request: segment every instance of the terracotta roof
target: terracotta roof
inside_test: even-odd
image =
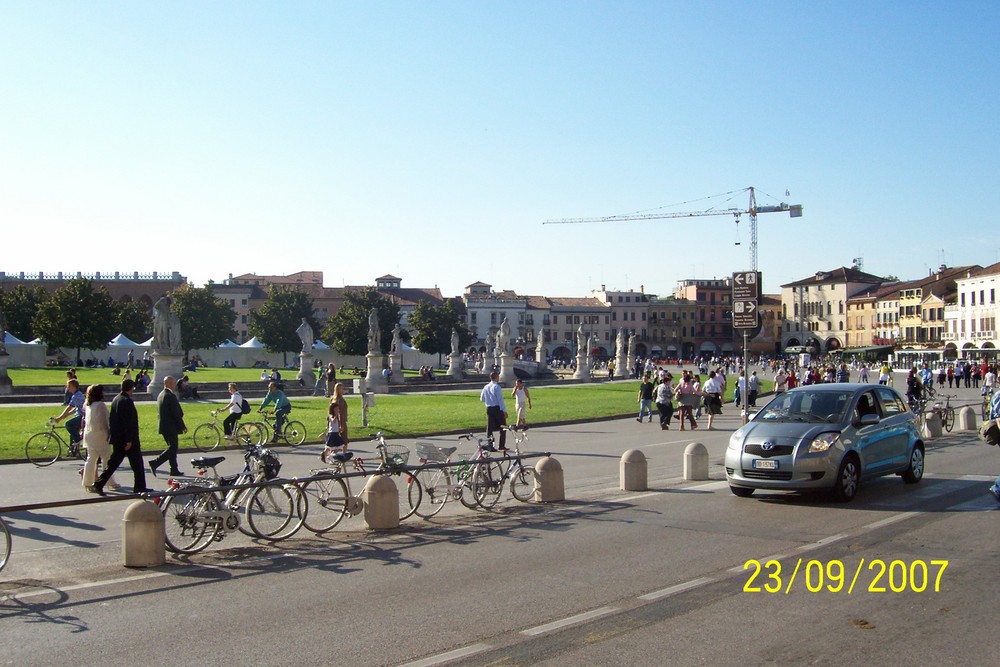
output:
[[[858,283],[882,284],[886,279],[852,268],[844,267],[840,267],[831,271],[821,271],[810,277],[794,282],[781,285],[782,288],[789,287],[807,286],[821,284]]]

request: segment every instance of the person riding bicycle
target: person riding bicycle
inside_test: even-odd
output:
[[[234,439],[234,433],[237,422],[242,418],[242,396],[238,391],[236,383],[229,383],[228,390],[231,396],[230,402],[221,410],[230,412],[223,422],[225,438],[229,439]]]
[[[286,415],[291,411],[292,407],[286,395],[278,387],[277,383],[273,381],[268,384],[268,391],[262,402],[258,412],[262,412],[265,407],[273,403],[275,407],[275,426],[274,433],[270,441],[273,445],[281,434]]]
[[[932,392],[934,382],[933,371],[927,366],[929,365],[925,363],[920,371],[920,378],[924,387],[929,389],[928,393]]]
[[[915,410],[923,396],[923,383],[921,378],[917,376],[915,369],[911,369],[907,378],[907,390],[906,395],[911,409]]]
[[[67,381],[66,385],[68,397],[68,401],[62,413],[52,419],[57,423],[61,422],[66,417],[73,413],[73,417],[66,421],[65,427],[69,434],[70,441],[71,445],[82,440],[81,430],[82,430],[86,400],[86,396],[79,388],[79,381],[74,378]]]

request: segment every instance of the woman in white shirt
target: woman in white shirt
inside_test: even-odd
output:
[[[83,439],[83,446],[88,449],[88,456],[83,471],[83,488],[89,492],[96,492],[94,488],[97,472],[97,463],[99,459],[106,465],[112,453],[109,441],[109,424],[108,409],[104,401],[104,393],[102,384],[90,385],[86,391],[85,408],[85,423]],[[112,475],[106,486],[113,490],[117,490],[119,485]]]

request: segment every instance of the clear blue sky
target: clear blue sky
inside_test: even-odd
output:
[[[542,225],[551,218],[747,206],[747,197],[701,199],[755,185],[759,204],[801,203],[805,217],[759,216],[760,262],[766,290],[863,257],[866,272],[916,279],[938,264],[990,264],[1000,259],[995,202],[1000,186],[1000,48],[1000,4],[993,2],[218,2],[0,1],[0,216],[4,250],[0,271],[180,271],[198,285],[247,272],[278,274],[322,269],[327,285],[368,284],[390,272],[410,287],[438,285],[449,296],[478,280],[526,294],[581,296],[601,286],[669,294],[678,279],[722,277],[749,267],[749,225],[724,217],[587,225]]]

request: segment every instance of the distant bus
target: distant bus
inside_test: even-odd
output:
[[[787,355],[797,355],[808,352],[808,348],[805,346],[790,346],[785,348],[784,353]]]

